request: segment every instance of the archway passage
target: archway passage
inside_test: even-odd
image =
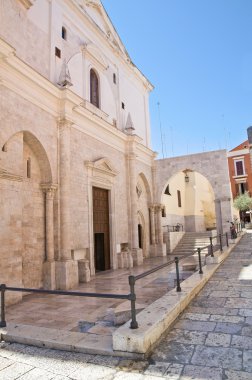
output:
[[[95,271],[102,271],[110,269],[110,239],[109,216],[109,201],[108,197],[109,193],[108,190],[95,187],[93,187],[93,220],[94,242]]]
[[[141,224],[138,224],[138,236],[139,248],[142,249],[143,249],[143,229]]]
[[[163,218],[162,224],[167,225],[178,230],[182,224],[185,232],[203,232],[216,229],[215,196],[211,185],[207,179],[199,173],[190,169],[185,169],[172,176],[166,183],[162,196],[161,201],[164,206],[165,210],[163,214]]]

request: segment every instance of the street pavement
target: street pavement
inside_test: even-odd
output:
[[[80,380],[94,380],[98,379],[111,380],[156,380],[160,379],[177,380],[252,380],[252,234],[246,234],[204,288],[175,322],[171,329],[153,350],[149,357],[145,360],[140,361],[124,358],[97,356],[39,348],[18,344],[1,343],[0,356],[0,380],[18,379],[25,380],[46,379],[65,380],[69,379]]]

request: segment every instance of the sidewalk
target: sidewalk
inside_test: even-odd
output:
[[[252,234],[245,234],[229,256],[212,277],[204,288],[177,320],[173,328],[154,350],[149,360],[150,364],[147,373],[160,376],[170,372],[174,373],[174,379],[179,379],[248,380],[252,380]]]

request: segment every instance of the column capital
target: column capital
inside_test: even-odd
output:
[[[72,128],[70,127],[74,124],[71,120],[67,120],[69,119],[62,117],[64,118],[58,118],[57,122],[60,129],[61,131],[61,129]]]
[[[131,152],[132,153],[128,153],[126,156],[128,160],[136,160],[137,156],[136,154]]]
[[[54,196],[54,195],[58,187],[58,185],[56,184],[50,184],[44,183],[46,184],[41,184],[41,188],[44,193],[46,193],[46,197],[48,198],[52,198],[53,200]]]

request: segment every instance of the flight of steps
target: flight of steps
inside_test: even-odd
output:
[[[200,248],[206,246],[210,244],[210,240],[209,237],[212,236],[212,232],[186,232],[172,253],[172,255],[177,256],[191,255],[197,248]],[[202,255],[208,253],[208,249],[203,249],[202,251]]]

